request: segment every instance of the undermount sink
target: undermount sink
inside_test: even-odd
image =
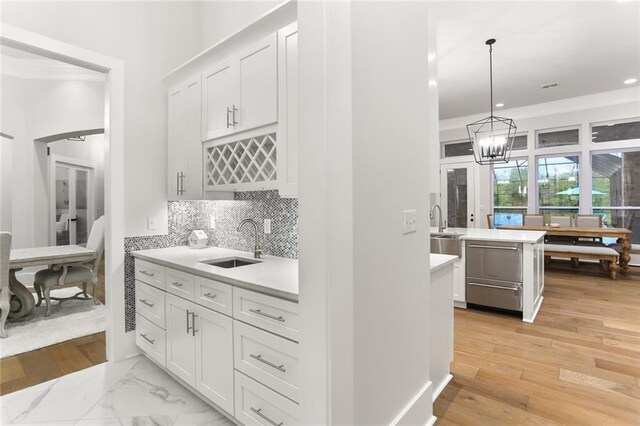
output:
[[[250,265],[262,262],[258,260],[254,260],[243,258],[233,257],[231,258],[218,259],[210,260],[204,260],[199,262],[227,269],[233,268]]]
[[[462,256],[462,240],[460,240],[460,235],[443,234],[433,235],[432,233],[430,241],[431,253],[442,254],[454,255],[460,257]]]

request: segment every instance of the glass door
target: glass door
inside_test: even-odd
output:
[[[457,163],[455,164],[445,164],[441,166],[441,199],[443,215],[446,220],[446,227],[469,228],[475,228],[475,203],[474,196],[475,192],[473,174],[473,163]]]
[[[54,207],[52,215],[55,245],[82,245],[86,244],[93,219],[91,184],[92,173],[90,168],[83,167],[56,161],[55,166],[55,176],[52,193],[54,200]]]

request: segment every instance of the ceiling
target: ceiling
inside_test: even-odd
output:
[[[440,119],[489,112],[489,53],[485,41],[490,38],[497,39],[493,53],[494,75],[494,103],[505,103],[504,108],[518,107],[629,87],[622,82],[630,77],[639,79],[633,86],[640,86],[640,1],[560,2],[442,2],[438,3],[438,80],[440,99]],[[560,87],[542,90],[540,85],[558,81]]]

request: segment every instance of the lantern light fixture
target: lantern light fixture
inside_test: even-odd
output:
[[[492,60],[493,44],[497,41],[494,39],[490,39],[485,42],[489,47],[490,65],[490,116],[474,122],[467,125],[468,136],[473,148],[475,161],[481,165],[488,165],[496,163],[508,163],[510,157],[517,128],[514,121],[509,118],[494,116],[493,110],[494,106],[493,97],[493,69]]]

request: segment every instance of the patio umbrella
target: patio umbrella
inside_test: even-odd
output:
[[[580,189],[579,187],[575,187],[562,191],[554,193],[557,195],[579,195],[580,193]],[[604,193],[596,190],[592,190],[592,195],[605,195]]]

